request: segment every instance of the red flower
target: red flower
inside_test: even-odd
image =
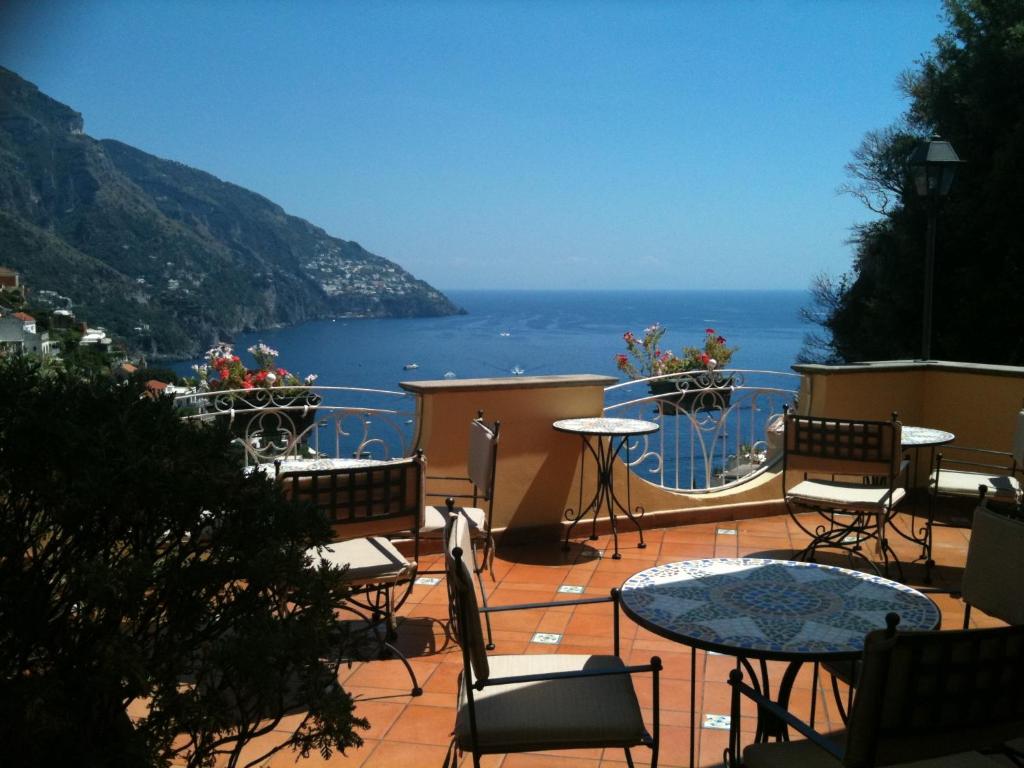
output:
[[[706,332],[707,335],[714,335],[716,331],[712,328],[707,328],[705,332]]]
[[[284,377],[288,376],[288,372],[287,370],[282,368],[277,368],[276,372],[278,376]]]
[[[243,389],[253,389],[254,385],[251,380],[246,379],[248,380],[243,381],[242,386]]]
[[[704,352],[701,356],[701,362],[706,365],[707,365],[710,359],[709,355],[705,353]]]
[[[616,356],[617,364],[621,365],[626,363],[627,361],[627,356],[624,354],[619,354]]]
[[[225,368],[221,368],[219,371],[219,375],[222,380],[226,380],[230,377],[230,372]]]
[[[716,340],[717,343],[720,344],[724,345],[726,343],[726,339],[722,336],[718,336]]]

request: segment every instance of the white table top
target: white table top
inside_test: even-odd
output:
[[[260,471],[272,478],[278,475],[278,463],[280,463],[280,473],[300,471],[319,471],[337,469],[357,468],[381,465],[388,462],[380,460],[340,458],[328,458],[306,459],[292,458],[277,462],[266,462],[244,468],[246,473]]]
[[[652,433],[660,429],[660,425],[653,422],[635,419],[596,417],[557,420],[553,424],[553,428],[559,431],[583,435],[618,436],[626,436]]]
[[[955,439],[955,435],[950,432],[938,429],[924,427],[903,425],[901,432],[901,447],[917,447],[948,444]]]
[[[900,616],[900,629],[932,629],[939,625],[941,612],[931,599],[911,587],[870,574],[815,563],[747,558],[716,558],[672,563],[650,568],[627,579],[621,589],[621,608],[641,625],[661,635],[692,646],[753,658],[792,660],[826,657],[855,657],[862,652],[866,633],[885,626],[885,615],[893,611]]]

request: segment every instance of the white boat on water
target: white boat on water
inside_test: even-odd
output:
[[[419,368],[419,367],[418,363],[412,362],[414,363],[409,363],[404,365],[403,368],[405,370],[414,370]]]

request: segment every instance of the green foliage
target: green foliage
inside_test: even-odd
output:
[[[1024,292],[1024,241],[1017,226],[1024,193],[1024,4],[1018,0],[946,0],[947,32],[936,39],[934,50],[902,78],[901,86],[912,102],[903,120],[888,129],[868,133],[848,169],[855,182],[846,188],[884,217],[855,229],[852,241],[857,250],[852,275],[837,282],[818,279],[813,289],[817,308],[807,313],[831,333],[831,339],[811,338],[804,351],[804,359],[858,360],[913,358],[920,354],[927,210],[908,183],[906,159],[915,144],[934,132],[951,142],[966,163],[959,168],[949,197],[939,214],[935,270],[932,355],[939,359],[1024,365],[1024,338],[1020,333],[1019,304]]]
[[[176,760],[192,765],[235,764],[245,742],[278,726],[286,711],[309,712],[289,739],[298,749],[324,752],[359,744],[351,698],[337,684],[337,667],[346,643],[332,612],[344,594],[337,570],[311,568],[304,554],[310,545],[326,541],[328,526],[314,511],[285,502],[275,485],[260,474],[244,475],[229,452],[230,437],[222,426],[184,424],[167,399],[140,398],[138,389],[60,375],[42,376],[35,363],[18,356],[0,362],[0,735],[5,765],[153,766]],[[127,708],[144,700],[149,713],[132,722]]]

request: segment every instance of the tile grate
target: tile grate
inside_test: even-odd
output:
[[[440,583],[440,578],[434,577],[421,576],[416,579],[414,583],[417,585],[426,586],[435,586]]]
[[[706,729],[723,730],[730,730],[731,718],[729,715],[714,714],[705,714],[702,727]]]
[[[532,643],[551,645],[556,645],[560,643],[563,635],[556,633],[535,632],[531,639]]]
[[[557,593],[566,594],[574,594],[578,595],[584,593],[585,587],[581,585],[571,585],[563,584],[557,588]]]

